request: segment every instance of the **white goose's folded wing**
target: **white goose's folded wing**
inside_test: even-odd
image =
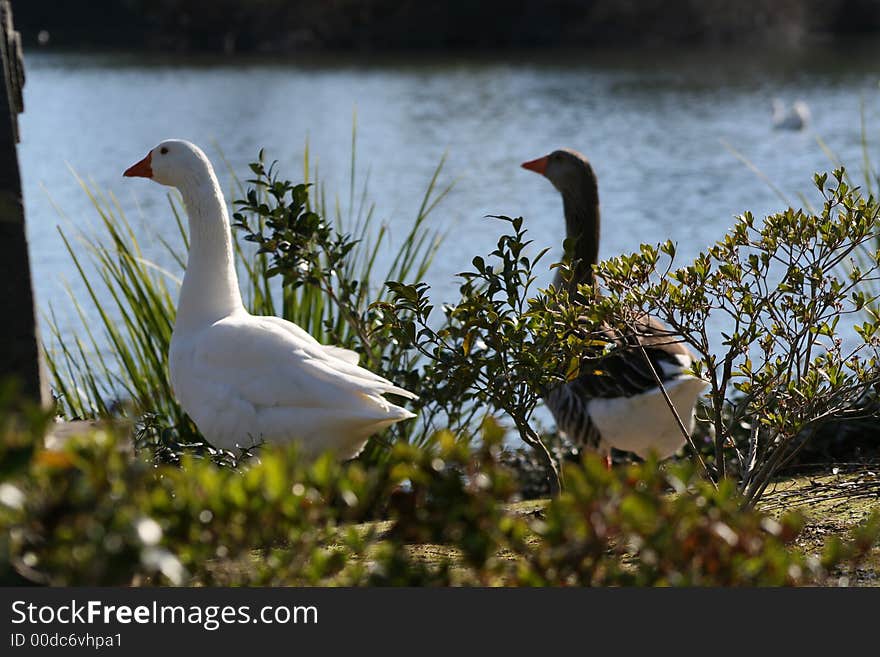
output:
[[[333,448],[343,454],[356,453],[368,436],[399,420],[414,417],[411,412],[393,404],[382,396],[387,393],[413,398],[413,394],[396,386],[386,379],[337,356],[312,339],[306,341],[272,319],[239,313],[223,319],[194,335],[188,372],[178,375],[175,388],[180,399],[206,436],[223,446],[240,445],[249,442],[299,440],[308,453],[324,448]]]

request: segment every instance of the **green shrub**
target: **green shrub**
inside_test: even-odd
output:
[[[710,382],[707,411],[716,436],[711,474],[716,481],[735,474],[749,504],[758,500],[773,477],[825,423],[865,414],[865,401],[880,379],[880,318],[875,316],[857,324],[849,335],[841,318],[855,318],[875,302],[864,287],[880,270],[880,252],[874,252],[863,266],[852,265],[847,274],[842,265],[877,239],[880,207],[872,196],[866,198],[844,181],[844,170],[836,170],[830,186],[826,175],[816,175],[816,185],[826,202],[818,212],[789,209],[758,222],[749,212],[741,216],[727,234],[688,265],[674,268],[675,248],[670,242],[654,247],[643,244],[639,253],[613,258],[599,264],[595,272],[601,291],[583,287],[587,330],[604,322],[622,330],[634,330],[635,319],[646,313],[657,316],[670,327],[669,339],[683,341],[699,356],[693,371]],[[717,341],[711,334],[712,320],[721,316],[731,328]],[[744,424],[750,433],[744,444],[735,438]]]
[[[132,454],[127,440],[104,430],[72,439],[58,452],[41,448],[40,432],[4,413],[0,489],[0,581],[5,584],[108,585],[202,584],[207,585],[783,585],[831,583],[837,569],[852,567],[880,536],[880,513],[858,530],[851,541],[831,540],[820,557],[807,556],[790,546],[802,524],[795,515],[777,519],[743,508],[734,486],[725,483],[716,490],[686,465],[663,470],[653,462],[609,472],[592,456],[566,472],[567,489],[545,506],[518,508],[513,472],[498,463],[502,431],[491,420],[483,424],[481,448],[475,453],[449,433],[440,433],[428,448],[398,442],[387,461],[368,469],[360,463],[338,464],[329,455],[310,464],[299,463],[293,449],[267,449],[241,468],[217,468],[211,461],[186,454],[179,466],[153,465],[147,454]]]
[[[423,371],[444,384],[431,390],[434,404],[455,410],[446,414],[459,420],[461,404],[503,414],[511,420],[521,439],[539,452],[550,473],[551,492],[559,492],[559,479],[556,462],[531,424],[534,411],[547,390],[577,376],[582,358],[591,353],[600,353],[604,344],[581,331],[572,331],[570,327],[577,326],[581,308],[568,300],[567,296],[552,288],[533,295],[532,288],[547,248],[531,258],[526,255],[529,246],[522,218],[493,217],[508,224],[511,232],[500,237],[496,248],[487,257],[477,256],[472,259],[473,269],[458,274],[462,281],[459,301],[443,305],[443,321],[438,325],[431,316],[434,307],[428,295],[429,289],[425,283],[410,285],[397,281],[386,283],[393,293],[392,302],[378,302],[374,305],[382,312],[383,324],[391,328],[397,341],[418,351],[427,361]],[[459,422],[450,426],[456,432],[467,431],[467,426]]]
[[[611,327],[623,334],[637,334],[640,317],[655,315],[669,326],[668,340],[685,342],[698,356],[693,372],[709,381],[708,403],[703,407],[715,436],[714,453],[706,466],[698,449],[695,454],[716,484],[736,475],[747,504],[756,503],[777,471],[792,460],[813,435],[828,423],[877,411],[866,405],[880,379],[880,318],[855,325],[856,347],[843,347],[839,319],[863,312],[873,301],[861,287],[878,274],[879,251],[865,268],[853,266],[845,276],[840,265],[877,238],[880,207],[871,196],[866,199],[844,182],[844,171],[836,171],[834,186],[826,187],[826,176],[816,176],[816,184],[826,200],[819,214],[790,209],[767,218],[762,224],[747,212],[725,236],[689,265],[674,269],[675,247],[671,242],[655,247],[643,244],[638,253],[612,258],[595,266],[597,286],[583,285],[572,298],[551,287],[530,297],[535,268],[544,252],[531,261],[524,253],[529,244],[521,219],[499,218],[512,226],[488,258],[475,257],[472,271],[463,272],[459,303],[444,306],[444,321],[438,325],[430,316],[433,309],[427,286],[389,282],[394,302],[377,304],[401,343],[412,345],[428,360],[424,370],[441,373],[438,378],[454,382],[456,399],[466,398],[509,417],[524,441],[539,450],[555,480],[555,461],[529,422],[543,392],[576,376],[585,361],[598,362],[615,347],[602,337],[602,327]],[[712,320],[721,315],[732,327],[718,343],[711,334]],[[563,280],[568,280],[576,263],[562,263]],[[743,424],[749,427],[748,438],[738,441]]]
[[[326,342],[355,350],[361,357],[360,364],[420,396],[409,405],[421,416],[419,422],[392,426],[386,435],[390,442],[401,440],[426,441],[434,429],[434,380],[420,369],[420,354],[398,338],[372,305],[384,300],[389,292],[383,287],[376,290],[370,276],[383,245],[384,228],[372,244],[368,232],[370,216],[363,221],[356,236],[330,224],[325,214],[312,209],[309,184],[295,184],[279,177],[274,165],[266,167],[261,159],[250,165],[255,177],[247,181],[250,186],[244,199],[234,202],[233,226],[244,235],[244,240],[258,245],[256,256],[259,267],[254,276],[262,279],[268,287],[270,279],[279,278],[283,316],[307,328]],[[439,245],[439,235],[423,226],[428,214],[439,199],[431,199],[439,167],[423,200],[417,218],[389,266],[384,280],[422,281]]]

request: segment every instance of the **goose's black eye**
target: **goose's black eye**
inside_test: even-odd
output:
[[[168,153],[168,149],[167,147],[163,147],[160,149],[160,153],[163,154],[163,155]]]

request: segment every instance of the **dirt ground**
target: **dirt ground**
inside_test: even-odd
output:
[[[858,464],[833,466],[830,471],[827,465],[813,473],[781,479],[769,488],[759,506],[770,513],[776,514],[790,510],[799,512],[805,519],[806,525],[797,542],[797,546],[806,552],[818,552],[829,538],[834,535],[846,537],[850,530],[861,522],[874,510],[880,507],[880,463],[870,465]],[[852,573],[847,573],[849,585],[880,587],[880,546],[876,546],[862,565]]]
[[[833,536],[846,538],[852,528],[864,521],[871,512],[880,507],[880,463],[871,465],[857,464],[825,465],[813,472],[782,478],[769,487],[759,506],[770,514],[779,515],[787,511],[796,511],[804,517],[806,525],[794,545],[806,553],[820,553],[826,541]],[[870,554],[860,566],[852,572],[841,573],[840,583],[852,586],[880,587],[880,546],[875,546]],[[415,545],[410,548],[413,555],[429,563],[455,556],[455,551],[443,545]],[[514,512],[529,515],[541,512],[547,501],[538,499],[519,503],[511,507]]]

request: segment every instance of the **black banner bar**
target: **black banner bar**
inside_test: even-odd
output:
[[[0,588],[3,625],[0,654],[107,654],[132,655],[183,654],[191,649],[210,651],[211,657],[282,648],[286,654],[308,650],[334,656],[349,651],[418,655],[422,653],[472,654],[478,647],[494,654],[542,654],[564,648],[623,652],[683,649],[684,654],[713,645],[741,645],[746,653],[778,643],[789,653],[799,644],[814,650],[827,643],[827,649],[838,651],[858,641],[861,633],[873,640],[880,599],[880,590],[834,589],[788,590],[506,589],[372,589],[246,588],[134,589],[104,588]]]

